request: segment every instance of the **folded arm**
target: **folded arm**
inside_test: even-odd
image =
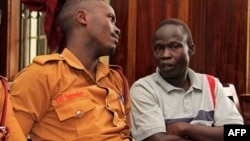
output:
[[[222,126],[212,127],[200,125],[195,125],[187,123],[181,122],[175,122],[177,123],[173,123],[166,126],[166,131],[167,129],[168,134],[179,136],[185,136],[183,137],[189,138],[196,141],[223,141],[224,137],[224,127]]]
[[[192,140],[182,137],[174,135],[172,135],[164,133],[157,133],[149,137],[142,141],[192,141]]]

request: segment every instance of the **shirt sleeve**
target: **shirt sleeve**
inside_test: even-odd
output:
[[[15,116],[14,115],[11,102],[9,98],[8,99],[7,113],[6,116],[7,116],[5,124],[9,129],[10,134],[8,138],[9,141],[27,141],[27,139],[24,135],[22,130]]]
[[[25,135],[29,135],[28,134],[33,125],[33,123],[39,121],[43,116],[48,109],[50,102],[50,90],[48,84],[49,82],[52,83],[51,81],[47,79],[48,77],[46,73],[47,71],[41,66],[36,64],[32,64],[26,68],[21,71],[17,76],[13,82],[10,90],[10,94],[11,102],[12,102],[15,115],[20,124],[22,129],[23,129]]]
[[[134,84],[133,85],[130,90],[132,104],[131,111],[132,134],[135,139],[139,141],[144,139],[156,133],[162,132],[166,132],[163,114],[161,110],[159,105],[156,103],[159,103],[156,97],[154,96],[155,92],[152,88],[153,87],[144,81],[140,80],[141,81],[138,81]]]

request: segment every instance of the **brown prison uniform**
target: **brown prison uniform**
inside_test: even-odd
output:
[[[93,78],[86,70],[79,60],[66,48],[65,48],[62,54],[53,54],[45,56],[39,56],[34,58],[33,63],[24,68],[16,77],[12,85],[10,93],[14,109],[16,116],[22,127],[25,135],[30,134],[32,141],[44,140],[77,141],[102,141],[106,140],[113,141],[128,141],[130,138],[130,127],[131,129],[129,110],[130,112],[130,101],[128,93],[123,94],[124,85],[123,81],[119,73],[115,70],[107,66],[100,62],[98,63],[96,73],[96,79]],[[126,85],[128,86],[127,80]]]
[[[11,102],[10,101],[9,96],[7,99],[7,109],[5,121],[5,127],[8,127],[9,129],[9,135],[6,139],[6,141],[26,141],[26,139],[19,124],[18,123],[14,115]],[[0,121],[2,121],[1,117],[2,115],[2,110],[4,102],[5,96],[5,88],[3,86],[1,80],[0,83]],[[0,136],[1,139],[3,135],[1,131]],[[4,79],[4,78],[0,76],[1,77],[0,79]]]

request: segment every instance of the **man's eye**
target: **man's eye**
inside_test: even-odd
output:
[[[156,45],[154,48],[155,51],[158,51],[164,49],[164,46]]]
[[[170,48],[173,49],[177,49],[181,47],[181,45],[177,44],[174,44],[170,45]]]
[[[115,21],[115,17],[112,15],[108,16],[108,17],[112,23],[113,22]]]

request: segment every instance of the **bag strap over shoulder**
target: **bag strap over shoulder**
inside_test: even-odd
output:
[[[0,80],[2,83],[4,90],[4,99],[3,103],[2,112],[0,124],[0,131],[3,135],[4,136],[0,139],[3,141],[7,140],[6,139],[9,135],[9,129],[6,127],[5,126],[6,115],[7,111],[8,99],[8,89],[6,79],[0,76]]]
[[[209,83],[211,95],[214,108],[215,108],[216,104],[215,95],[215,81],[213,76],[206,74],[207,79]]]

